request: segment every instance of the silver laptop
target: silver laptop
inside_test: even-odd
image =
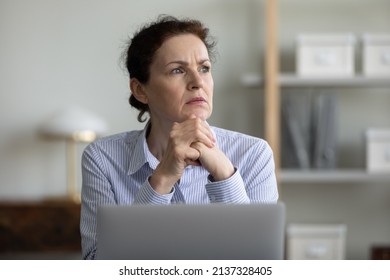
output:
[[[283,259],[284,252],[285,208],[283,203],[276,204],[256,204],[244,205],[222,204],[154,206],[150,205],[112,206],[101,206],[98,210],[98,226],[97,255],[98,259],[161,260],[224,260]]]

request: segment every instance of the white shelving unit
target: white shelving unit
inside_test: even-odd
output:
[[[246,87],[251,88],[263,88],[265,95],[265,138],[270,144],[275,153],[274,154],[278,181],[282,183],[347,183],[364,182],[368,183],[377,182],[385,183],[390,185],[390,174],[373,174],[369,173],[364,169],[352,169],[318,170],[314,169],[304,170],[285,170],[280,168],[280,122],[281,108],[280,103],[282,95],[290,89],[295,88],[301,88],[314,89],[327,88],[331,89],[340,88],[390,88],[390,77],[371,77],[358,73],[350,77],[302,77],[293,72],[285,73],[279,71],[279,63],[281,59],[279,51],[278,32],[279,32],[278,21],[279,8],[278,7],[278,0],[266,0],[266,59],[264,77],[257,73],[248,73],[241,76],[241,84]],[[355,91],[348,91],[350,95]]]
[[[284,73],[278,76],[278,82],[281,87],[325,87],[334,87],[338,88],[343,87],[390,87],[390,77],[368,77],[360,75],[357,75],[353,77],[346,77],[324,78],[302,77],[296,75],[292,73]],[[247,87],[254,88],[264,87],[264,78],[258,74],[252,73],[247,73],[249,74],[244,74],[241,78],[242,85]]]
[[[287,224],[294,223],[342,223],[348,227],[345,257],[349,259],[369,259],[374,244],[389,244],[389,230],[388,215],[389,211],[388,192],[390,185],[390,174],[368,172],[365,168],[364,142],[362,133],[368,128],[389,126],[390,77],[370,77],[363,75],[362,45],[357,41],[355,58],[356,66],[354,76],[350,77],[325,78],[301,77],[294,72],[294,51],[296,34],[303,32],[311,33],[330,32],[354,32],[359,38],[363,33],[390,32],[389,2],[385,0],[367,0],[349,1],[273,0],[266,0],[264,65],[261,73],[248,73],[241,76],[241,85],[264,95],[264,137],[274,151],[275,165],[281,200],[288,206]],[[335,169],[281,169],[282,98],[288,97],[316,98],[318,94],[326,94],[339,96],[339,132],[337,140],[339,155],[339,166]]]
[[[311,169],[307,170],[295,169],[282,169],[279,174],[279,181],[282,183],[349,183],[361,183],[390,182],[390,174],[380,173],[368,173],[367,171],[359,169],[347,169],[325,170],[319,170]]]
[[[390,174],[373,173],[369,173],[365,170],[361,169],[347,169],[325,170],[307,169],[309,170],[293,169],[287,170],[283,169],[279,171],[279,181],[282,183],[353,183],[362,182],[366,183],[375,182],[390,182]],[[320,78],[310,77],[301,77],[293,73],[283,73],[278,76],[278,83],[281,88],[319,88],[324,87],[328,88],[357,87],[390,87],[390,78],[386,77],[369,77],[358,75],[351,77]],[[264,78],[258,74],[254,73],[248,73],[241,76],[241,82],[243,86],[251,88],[259,88],[264,86]]]

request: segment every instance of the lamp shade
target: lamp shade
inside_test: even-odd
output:
[[[107,131],[107,125],[105,121],[95,114],[83,108],[76,106],[72,106],[59,111],[48,118],[39,128],[40,133],[45,136],[58,138],[69,139],[77,141],[89,142],[94,140],[97,136],[102,135]]]

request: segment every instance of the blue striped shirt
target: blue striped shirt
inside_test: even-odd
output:
[[[221,181],[213,181],[207,170],[200,166],[187,166],[180,180],[175,184],[172,193],[162,195],[154,191],[150,185],[148,179],[156,168],[159,162],[149,151],[146,140],[146,129],[118,134],[97,140],[85,149],[82,159],[82,200],[80,228],[82,240],[82,255],[84,259],[94,259],[96,253],[97,209],[99,205],[106,204],[124,205],[129,204],[174,204],[178,203],[191,204],[224,203],[275,203],[278,199],[278,192],[274,169],[274,162],[271,148],[264,140],[233,131],[212,127],[216,140],[216,144],[232,162],[235,168],[235,173],[228,179]]]

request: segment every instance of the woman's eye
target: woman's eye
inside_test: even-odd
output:
[[[182,69],[178,68],[176,68],[172,70],[171,73],[174,74],[179,74],[183,73]]]
[[[200,72],[202,73],[206,73],[210,71],[210,67],[208,66],[203,66],[200,68]]]

